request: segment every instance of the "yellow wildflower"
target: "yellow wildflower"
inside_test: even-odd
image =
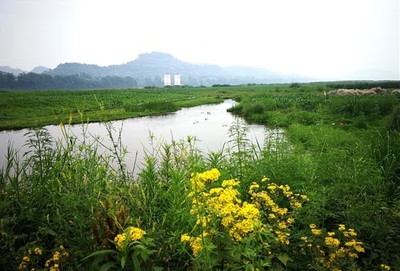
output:
[[[39,247],[36,247],[34,250],[34,254],[38,255],[42,255],[42,251],[41,250]]]
[[[265,182],[271,180],[269,178],[265,177],[263,178],[262,178],[261,182]]]
[[[339,258],[343,258],[344,257],[346,253],[346,249],[344,247],[340,247],[336,252],[336,254]]]
[[[293,207],[296,208],[302,208],[302,203],[297,201],[294,201],[292,204]]]
[[[117,249],[120,250],[121,250],[126,239],[128,230],[129,230],[129,236],[128,240],[131,241],[136,241],[143,238],[143,236],[147,233],[143,230],[132,226],[130,227],[129,227],[125,233],[119,234],[114,238],[114,240],[117,244]]]
[[[309,200],[307,196],[305,195],[301,195],[299,196],[303,199],[301,200],[308,201]]]
[[[249,192],[251,195],[254,191],[255,190],[259,188],[259,184],[255,182],[252,182],[252,183],[249,188]]]
[[[223,181],[221,186],[224,188],[227,187],[232,187],[237,186],[241,183],[239,181],[234,179],[229,179],[231,180],[225,180]]]
[[[217,195],[221,193],[224,189],[220,187],[216,187],[218,188],[214,188],[210,189],[209,195],[215,195],[213,194]]]
[[[311,229],[312,234],[317,236],[322,234],[322,230],[318,229]]]
[[[293,224],[295,221],[293,217],[289,217],[287,220],[288,225],[289,224]]]
[[[134,227],[130,227],[129,230],[130,237],[129,238],[130,241],[135,241],[143,238],[143,237],[146,233],[145,231],[139,228]]]
[[[338,227],[339,231],[344,231],[346,229],[344,224],[339,224],[339,229]]]
[[[352,237],[357,236],[357,234],[354,229],[349,228],[348,231],[344,231],[343,234],[345,237],[349,237],[352,236]]]
[[[352,247],[358,252],[365,252],[365,251],[363,247],[359,245],[356,245]]]
[[[282,216],[286,215],[288,211],[288,209],[286,208],[278,208],[278,214]]]
[[[349,252],[348,255],[350,258],[358,258],[358,254],[353,252]]]
[[[351,227],[348,231],[350,236],[357,236],[357,234],[354,229],[351,229]]]
[[[221,224],[226,228],[227,228],[233,225],[235,221],[234,217],[230,215],[231,216],[224,216],[221,221]]]
[[[190,241],[190,236],[188,234],[184,234],[182,235],[181,236],[181,242],[186,242]]]
[[[328,246],[338,247],[340,245],[340,241],[338,239],[331,237],[325,237],[325,244]]]
[[[273,183],[269,185],[268,184],[267,189],[268,189],[272,192],[270,193],[275,193],[275,192],[278,187],[277,188],[276,184]]]
[[[380,267],[384,270],[389,270],[387,271],[391,270],[390,266],[389,266],[385,264],[381,264]]]
[[[354,239],[345,243],[345,246],[349,246],[347,247],[353,246],[362,245],[363,243],[359,241],[357,241]]]
[[[287,225],[285,221],[281,221],[280,223],[279,221],[278,227],[281,229],[286,229],[287,227]]]
[[[55,261],[59,261],[60,259],[60,253],[61,252],[57,251],[53,254],[53,260]]]
[[[114,239],[114,240],[117,244],[118,251],[119,249],[120,251],[124,243],[126,238],[125,234],[118,234]]]
[[[199,237],[197,237],[193,239],[190,244],[191,247],[194,255],[195,257],[203,248],[202,239]]]
[[[259,217],[260,216],[260,212],[259,211],[255,205],[250,203],[244,202],[241,209],[239,210],[239,214],[248,219],[254,219]]]

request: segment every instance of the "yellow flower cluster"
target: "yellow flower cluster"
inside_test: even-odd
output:
[[[39,257],[43,255],[42,249],[36,246],[33,250],[31,249],[28,250],[28,257],[27,255],[23,257],[21,262],[19,265],[18,270],[42,270],[44,269],[40,267],[40,262],[42,262]],[[62,245],[54,252],[52,258],[51,258],[45,262],[45,266],[46,270],[55,271],[61,270],[60,269],[61,261],[68,257],[70,255],[69,254]]]
[[[29,262],[30,264],[31,260],[29,256],[24,256],[20,264],[19,265],[18,270],[28,270]]]
[[[208,240],[212,240],[212,235],[221,230],[225,231],[234,242],[239,242],[247,236],[252,236],[257,232],[268,230],[275,234],[276,240],[283,244],[289,244],[290,229],[290,225],[294,223],[293,213],[291,211],[297,208],[301,208],[303,203],[308,200],[306,196],[292,193],[289,186],[279,186],[273,183],[268,183],[269,179],[264,177],[261,181],[261,186],[265,186],[263,191],[260,187],[260,184],[253,182],[248,189],[251,196],[252,202],[242,201],[238,189],[240,182],[235,179],[223,180],[219,186],[216,183],[220,176],[220,172],[216,169],[212,169],[201,173],[192,174],[191,183],[192,190],[187,197],[191,199],[191,208],[190,213],[196,217],[196,225],[202,228],[199,236],[190,236],[186,234],[181,236],[181,241],[189,243],[194,255],[197,255],[203,248],[204,239],[207,235]],[[280,208],[273,199],[280,196],[278,195],[283,195],[289,202],[288,208]]]
[[[62,245],[61,245],[58,250],[55,251],[52,258],[46,261],[45,266],[45,267],[49,268],[50,271],[59,271],[60,269],[60,263],[61,261],[69,256],[69,254]]]
[[[187,234],[183,234],[181,237],[181,242],[189,242],[194,256],[198,255],[199,252],[203,250],[203,239],[202,237],[198,236],[192,237]],[[205,231],[203,234],[203,237],[204,237],[208,235]]]
[[[318,236],[322,234],[322,230],[321,229],[317,229],[315,224],[310,224],[309,226],[313,235]]]
[[[385,270],[390,271],[391,269],[391,267],[385,264],[381,264],[380,266],[382,270]]]
[[[200,191],[204,189],[206,185],[215,181],[219,179],[220,175],[220,172],[216,169],[215,168],[208,171],[201,173],[193,173],[192,176],[191,180],[192,190],[195,191]]]
[[[19,265],[18,269],[21,270],[28,270],[28,267],[31,266],[35,265],[35,260],[30,257],[34,257],[36,255],[40,256],[42,255],[42,251],[41,248],[37,247],[36,247],[32,250],[33,249],[28,249],[28,255],[30,256],[25,256],[23,257],[21,262]]]
[[[118,234],[114,239],[117,245],[117,250],[121,251],[123,247],[124,243],[127,238],[127,235],[129,235],[128,240],[129,238],[129,242],[131,242],[139,240],[143,238],[146,233],[145,231],[139,228],[131,226],[132,227],[127,228],[127,230],[123,233],[122,234]]]
[[[309,225],[312,234],[312,238],[303,237],[300,239],[304,242],[303,249],[304,252],[304,247],[310,249],[312,254],[321,255],[315,258],[315,263],[330,270],[341,270],[342,265],[346,267],[347,261],[358,257],[358,253],[366,252],[362,246],[363,243],[353,238],[357,235],[354,229],[349,228],[347,231],[345,224],[339,224],[338,228],[338,232],[324,232],[322,229],[318,229],[314,223]],[[337,233],[345,240],[340,241],[340,236],[336,238]],[[349,238],[352,238],[350,241]]]
[[[269,219],[270,231],[274,233],[281,244],[287,245],[291,242],[289,241],[290,233],[290,227],[295,221],[293,215],[296,209],[302,208],[304,202],[308,201],[307,196],[293,193],[288,185],[278,185],[275,183],[266,183],[266,189],[258,192],[260,189],[260,185],[254,182],[250,185],[249,192],[258,209],[263,211],[268,218]],[[290,210],[285,207],[283,208],[278,206],[274,199],[285,199],[289,201]],[[265,177],[262,181],[263,183],[270,180]]]

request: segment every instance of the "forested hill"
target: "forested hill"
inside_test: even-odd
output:
[[[8,71],[0,73],[0,89],[65,89],[88,88],[125,88],[155,86],[159,87],[163,85],[163,74],[180,74],[182,85],[198,86],[202,85],[207,86],[219,84],[278,83],[297,82],[312,81],[308,78],[283,75],[278,73],[269,71],[265,69],[239,66],[229,67],[221,67],[216,65],[204,64],[193,64],[185,62],[175,58],[171,54],[156,52],[140,54],[138,58],[125,64],[104,66],[76,63],[64,63],[51,70],[47,70],[43,67],[27,73],[12,74]]]
[[[55,75],[65,75],[84,74],[95,77],[114,76],[124,77],[128,76],[136,79],[140,85],[148,85],[152,80],[154,85],[158,85],[162,84],[161,80],[164,74],[180,74],[183,83],[189,85],[207,85],[227,83],[274,83],[298,81],[305,81],[305,78],[299,78],[290,77],[263,69],[239,66],[231,67],[221,67],[216,65],[204,64],[193,64],[174,58],[171,54],[156,52],[140,54],[138,58],[132,61],[119,65],[113,65],[104,67],[93,65],[74,63],[66,63],[58,65],[56,68],[48,72],[48,74]]]

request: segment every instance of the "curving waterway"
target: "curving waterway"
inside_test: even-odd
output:
[[[81,141],[85,140],[87,142],[96,138],[100,139],[103,145],[110,146],[109,133],[106,126],[113,127],[112,135],[116,140],[120,136],[122,145],[126,147],[127,153],[125,162],[132,170],[134,162],[140,166],[143,161],[145,153],[145,149],[150,150],[164,143],[170,143],[173,141],[186,140],[189,136],[196,139],[195,146],[201,151],[205,153],[221,150],[231,139],[229,130],[231,126],[239,121],[245,124],[245,122],[241,119],[228,112],[227,109],[233,106],[235,102],[232,100],[226,100],[222,103],[214,105],[204,105],[188,108],[184,108],[174,113],[161,116],[135,118],[111,122],[106,125],[103,123],[93,123],[81,125],[73,125],[65,127],[67,134],[74,135]],[[27,151],[26,142],[28,129],[13,131],[4,131],[0,132],[0,167],[4,167],[6,160],[5,158],[8,146],[11,146],[18,151],[21,158],[22,154]],[[246,124],[248,130],[246,138],[257,144],[263,145],[268,132],[266,128],[262,125]],[[54,141],[63,140],[63,135],[61,127],[54,125],[44,126],[49,132]]]

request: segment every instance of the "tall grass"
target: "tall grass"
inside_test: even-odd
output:
[[[400,268],[399,248],[400,243],[399,164],[398,109],[388,113],[380,110],[379,116],[364,114],[370,124],[362,129],[347,123],[342,126],[331,121],[337,117],[323,106],[301,108],[306,112],[319,111],[319,120],[315,123],[304,123],[294,120],[286,124],[286,128],[266,135],[265,146],[248,142],[246,125],[242,122],[233,123],[230,130],[230,139],[221,150],[211,153],[203,153],[196,146],[196,138],[192,136],[161,143],[149,134],[152,148],[147,149],[141,172],[137,174],[128,171],[124,161],[125,150],[111,125],[107,127],[111,143],[108,156],[100,152],[102,140],[84,140],[80,142],[62,127],[65,136],[56,143],[45,129],[33,129],[27,135],[28,152],[22,160],[18,160],[16,150],[8,148],[7,163],[0,171],[0,256],[0,266],[2,270],[58,269],[63,270],[129,270],[201,270],[217,268],[221,270],[332,270],[337,267],[346,270],[383,270],[390,265],[393,271]],[[243,214],[245,206],[250,207],[258,224],[251,224],[252,230],[241,229],[243,240],[230,234],[234,224],[243,225],[248,222]],[[224,202],[236,207],[222,216],[212,191],[229,191],[231,197]],[[193,184],[201,176],[207,176],[212,168],[218,168],[219,177],[200,191]],[[291,210],[292,196],[304,195],[309,199]],[[131,239],[129,233],[139,229],[146,232]],[[223,224],[222,219],[228,219],[227,214],[232,215],[233,224]],[[267,195],[273,201],[260,205]],[[197,222],[208,217],[213,217],[203,224]],[[84,128],[85,138],[91,137]],[[252,114],[261,114],[260,110],[255,110]],[[120,244],[121,237],[128,241]],[[279,211],[283,214],[274,218]]]

